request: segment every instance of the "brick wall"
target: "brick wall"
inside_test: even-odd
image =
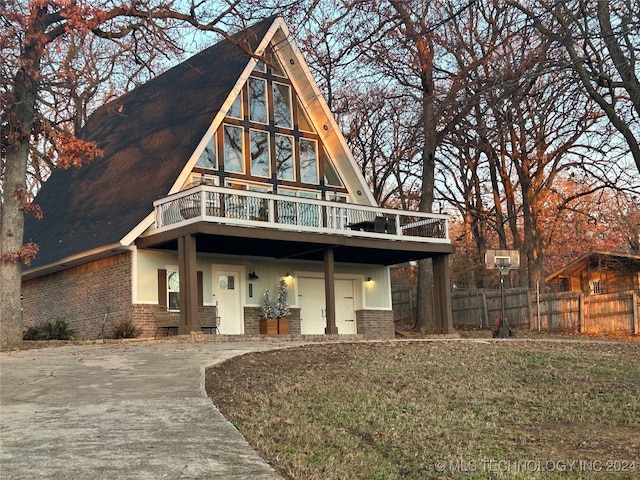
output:
[[[244,306],[244,333],[248,335],[259,335],[259,320],[261,317],[261,307],[250,307]]]
[[[357,310],[356,314],[357,330],[358,334],[363,334],[368,339],[389,339],[395,337],[394,318],[392,310]]]
[[[177,334],[175,329],[163,329],[159,332],[158,330],[156,321],[151,312],[153,305],[145,304],[134,304],[132,308],[132,320],[135,325],[142,329],[142,332],[139,338],[154,338],[157,332],[158,337]]]
[[[158,330],[156,321],[152,313],[152,307],[155,305],[145,304],[133,304],[133,321],[135,325],[142,328],[142,335],[138,338],[160,338],[174,335],[178,335],[178,329],[175,328]],[[216,307],[210,306],[199,307],[199,309],[212,310]],[[213,331],[207,329],[207,333],[213,334]]]
[[[131,288],[132,268],[131,253],[124,253],[23,282],[23,329],[43,323],[64,320],[75,333],[76,339],[92,339],[110,336],[113,326],[124,320],[132,321]]]
[[[250,335],[259,335],[259,323],[261,316],[261,307],[244,307],[244,324],[245,334]],[[290,335],[300,335],[301,332],[300,327],[300,308],[290,308],[290,314],[287,318],[289,319],[289,331]]]

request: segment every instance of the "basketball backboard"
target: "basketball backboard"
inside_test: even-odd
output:
[[[518,250],[496,249],[488,249],[485,255],[485,264],[488,269],[499,269],[502,275],[508,275],[509,270],[518,269],[520,265],[520,255]]]

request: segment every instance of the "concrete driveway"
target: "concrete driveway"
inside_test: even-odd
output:
[[[258,456],[241,435],[211,404],[204,391],[204,368],[240,354],[296,345],[295,342],[154,342],[57,347],[0,354],[0,478],[5,479],[213,479],[279,479],[277,473]]]

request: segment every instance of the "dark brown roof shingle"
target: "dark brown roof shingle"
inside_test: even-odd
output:
[[[86,140],[95,141],[105,156],[77,169],[55,170],[42,187],[35,201],[43,209],[44,219],[37,221],[29,214],[25,220],[25,241],[33,241],[39,245],[40,251],[31,266],[38,267],[59,261],[65,258],[117,243],[153,211],[153,201],[167,194],[239,78],[251,58],[245,49],[255,50],[273,23],[273,17],[234,35],[234,41],[224,40],[98,109],[92,114],[79,136]]]

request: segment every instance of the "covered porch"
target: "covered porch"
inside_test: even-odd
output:
[[[387,266],[424,258],[433,258],[435,314],[444,327],[451,324],[451,306],[448,257],[454,250],[448,237],[447,216],[403,211],[287,196],[204,185],[200,185],[154,202],[156,225],[135,241],[139,249],[159,249],[177,252],[180,284],[180,335],[199,329],[196,257],[202,253],[251,257],[267,257],[279,260],[307,260],[322,262],[324,275],[324,290],[326,310],[326,334],[339,334],[336,324],[335,264],[340,263]]]

